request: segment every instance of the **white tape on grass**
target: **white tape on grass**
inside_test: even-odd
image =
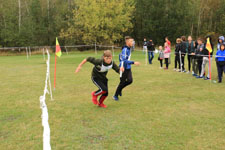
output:
[[[48,121],[49,118],[47,106],[45,101],[47,92],[49,95],[48,86],[48,80],[49,82],[51,98],[52,99],[51,85],[50,82],[50,56],[48,50],[46,50],[47,52],[48,58],[46,62],[47,66],[46,78],[45,82],[44,93],[41,97],[40,95],[40,106],[42,110],[42,125],[44,129],[43,130],[43,150],[51,150],[50,139],[50,127]]]

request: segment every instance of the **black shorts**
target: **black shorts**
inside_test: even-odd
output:
[[[94,84],[99,88],[95,93],[96,95],[104,91],[108,93],[108,81],[107,80],[103,80],[95,77],[93,77],[91,78]]]

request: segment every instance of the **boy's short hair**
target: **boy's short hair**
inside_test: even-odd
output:
[[[125,39],[125,41],[132,39],[134,39],[132,37],[128,36],[126,36]]]
[[[109,50],[105,50],[103,53],[103,57],[112,57],[112,52]]]

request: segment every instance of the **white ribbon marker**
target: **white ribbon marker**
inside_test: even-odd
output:
[[[46,50],[47,52],[48,58],[46,62],[47,66],[46,78],[45,83],[44,93],[41,97],[40,95],[40,106],[42,110],[42,125],[44,129],[43,134],[43,150],[51,150],[50,139],[50,127],[48,121],[49,116],[48,115],[48,111],[47,106],[45,100],[46,93],[50,94],[49,93],[48,88],[48,80],[49,82],[51,98],[52,99],[51,85],[50,82],[50,56],[48,50]]]

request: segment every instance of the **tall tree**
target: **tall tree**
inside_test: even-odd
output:
[[[77,7],[73,12],[73,17],[71,22],[68,22],[68,29],[62,30],[61,36],[66,38],[68,42],[77,43],[83,43],[87,44],[96,42],[99,43],[112,43],[117,40],[123,38],[124,34],[129,31],[132,27],[132,22],[131,24],[133,9],[134,11],[133,1],[131,0],[126,1],[120,0],[114,0],[110,1],[104,0],[77,0],[76,3]]]
[[[193,37],[204,36],[210,34],[215,36],[214,40],[220,35],[225,35],[224,25],[225,16],[224,12],[225,8],[225,0],[139,0],[56,0],[0,0],[0,46],[23,46],[46,45],[54,45],[55,37],[60,35],[64,40],[64,44],[85,44],[97,42],[98,43],[111,44],[116,41],[122,41],[124,36],[132,34],[136,41],[140,41],[141,42],[144,37],[152,38],[156,44],[163,44],[165,35],[167,36],[173,41],[182,35],[192,35]]]

